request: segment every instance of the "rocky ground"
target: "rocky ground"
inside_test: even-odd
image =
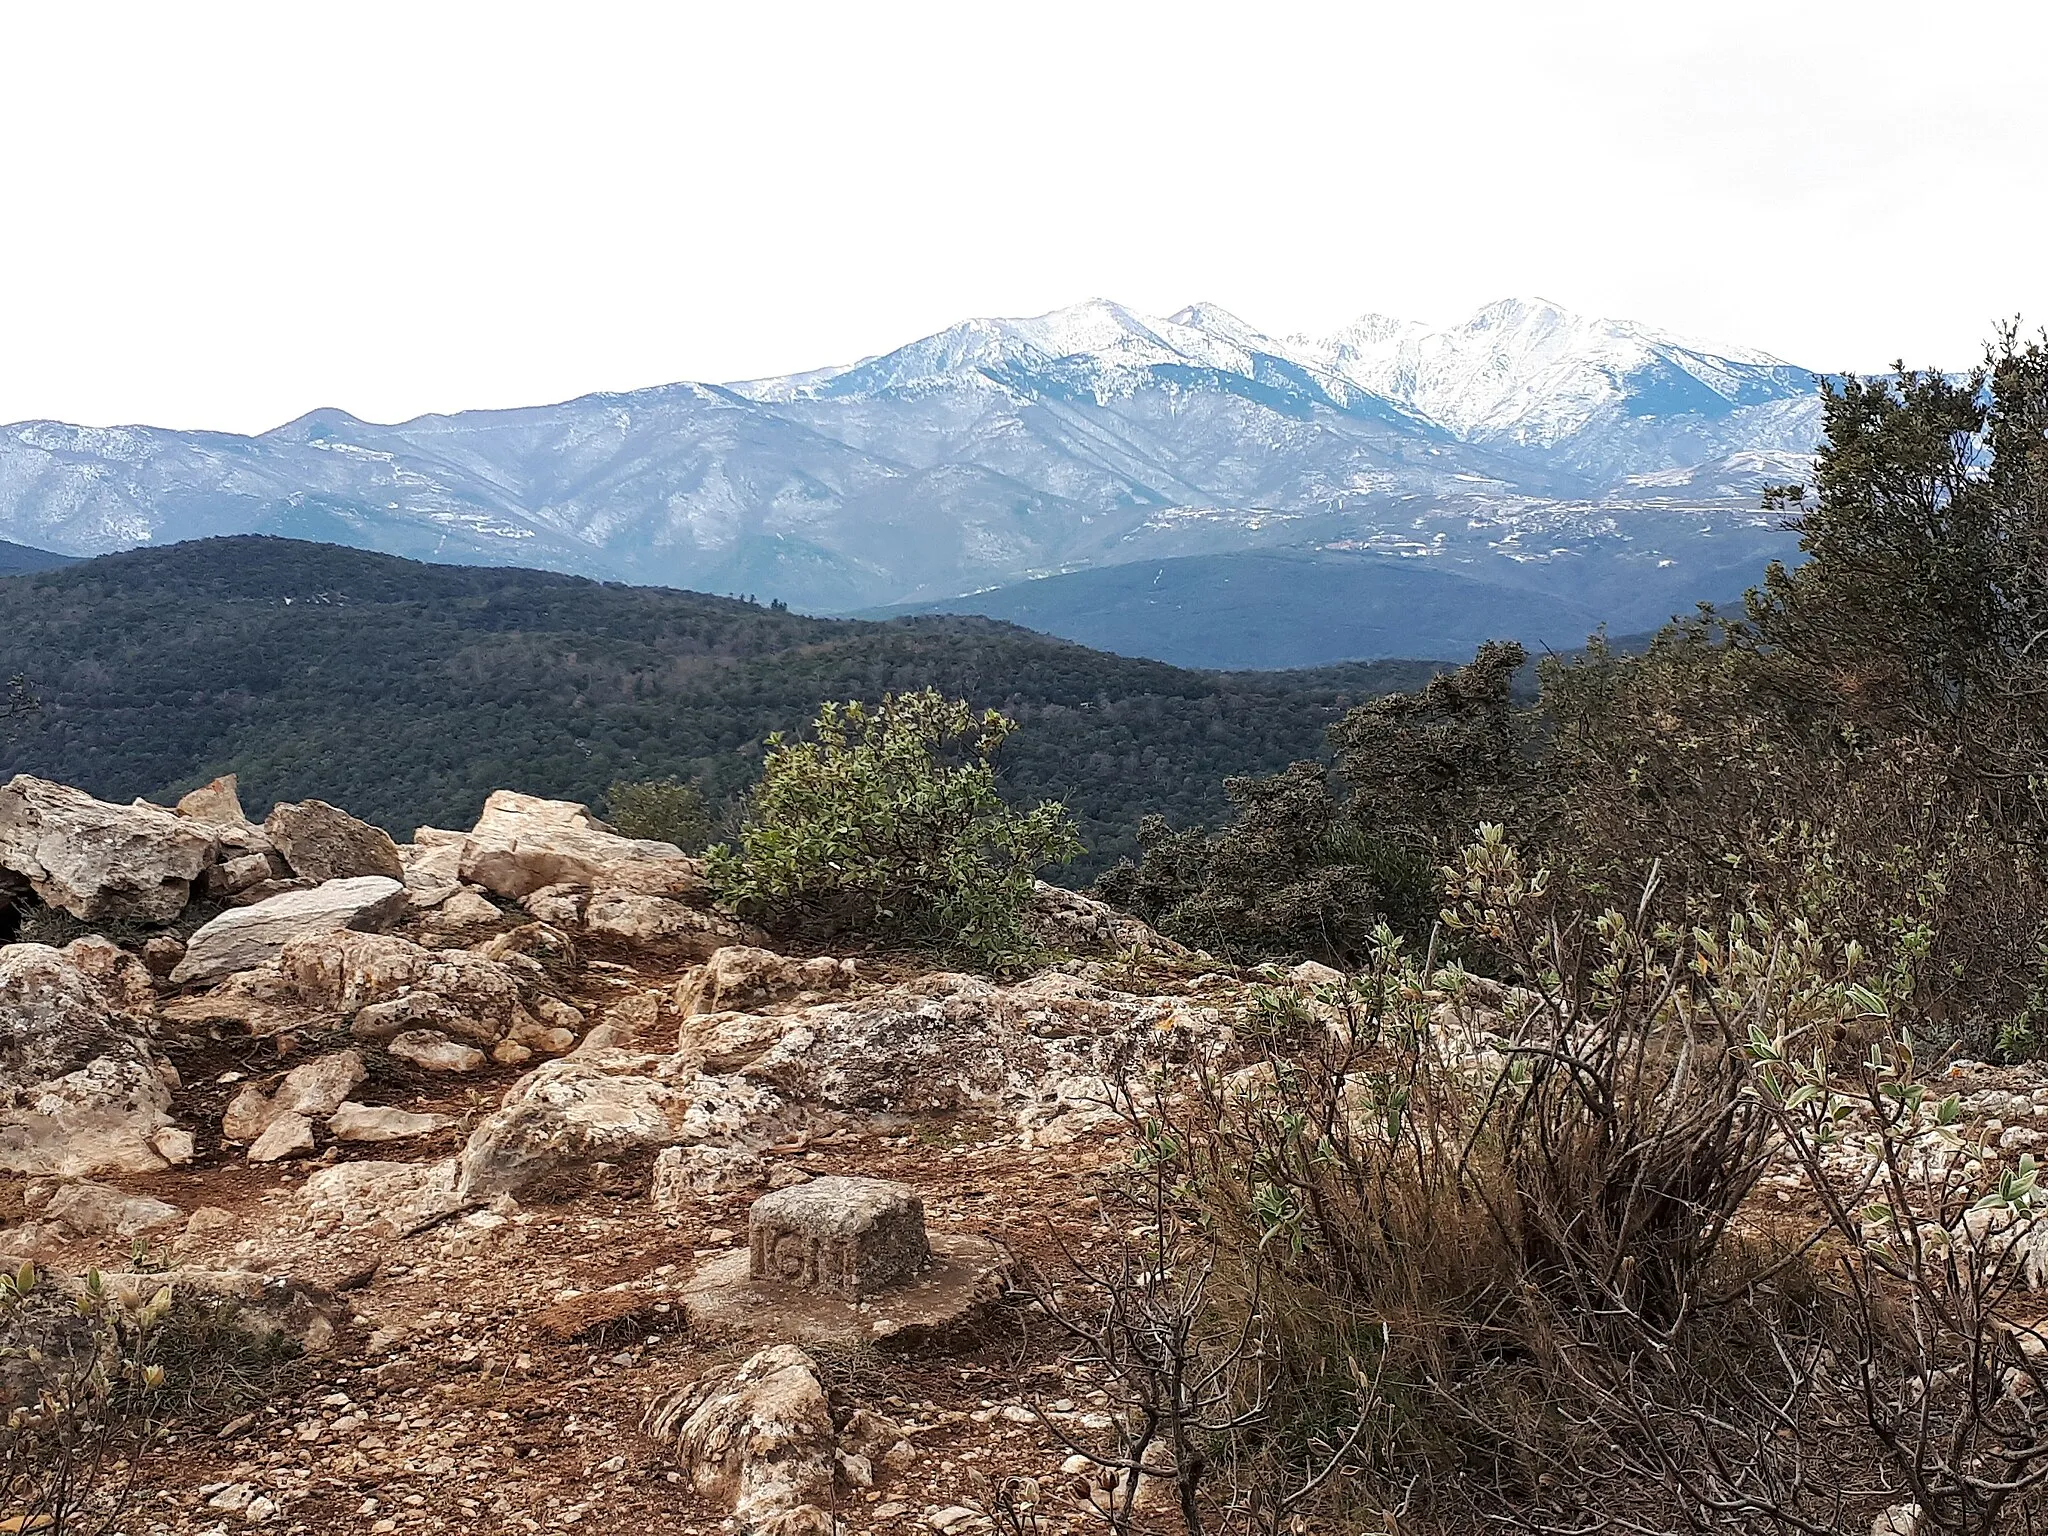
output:
[[[469,831],[422,830],[406,845],[315,801],[247,821],[227,780],[165,808],[108,806],[65,787],[19,778],[0,790],[0,868],[18,941],[0,949],[0,1258],[71,1278],[95,1271],[136,1304],[163,1289],[234,1299],[249,1327],[280,1333],[297,1356],[255,1400],[186,1420],[139,1466],[127,1533],[647,1530],[974,1532],[1004,1478],[1040,1479],[1048,1530],[1093,1524],[1090,1485],[1069,1451],[1109,1430],[1108,1399],[1024,1296],[1017,1274],[1117,1238],[1099,1211],[1103,1175],[1127,1153],[1103,1085],[1127,1066],[1224,1058],[1248,981],[1083,898],[1044,888],[1034,920],[1058,964],[1010,984],[928,970],[905,958],[789,955],[709,907],[699,865],[667,845],[621,839],[576,806],[501,792]],[[838,1178],[888,1181],[920,1200],[933,1267],[854,1296],[824,1276],[750,1278],[749,1209],[767,1193],[813,1186],[812,1206],[854,1213],[864,1195]],[[2032,1070],[1963,1066],[1951,1074],[1974,1125],[2015,1158],[2048,1132],[2048,1081]],[[1789,1171],[1758,1192],[1764,1209],[1798,1208],[1807,1195]],[[837,1254],[828,1219],[809,1250]]]
[[[579,807],[500,794],[470,832],[423,831],[407,846],[314,801],[247,821],[227,780],[169,810],[104,805],[63,787],[20,778],[0,792],[0,846],[25,939],[0,951],[6,1109],[0,1116],[0,1255],[62,1277],[100,1270],[120,1293],[145,1300],[163,1286],[228,1297],[303,1352],[256,1404],[176,1431],[141,1465],[129,1532],[639,1529],[742,1525],[793,1532],[822,1509],[852,1530],[978,1529],[992,1479],[1061,1476],[1065,1436],[1100,1435],[1107,1405],[1009,1283],[1016,1264],[1048,1263],[1099,1238],[1095,1188],[1121,1130],[1101,1104],[1102,1074],[1117,1061],[1219,1049],[1238,982],[1091,902],[1047,888],[1037,920],[1059,952],[1084,956],[1007,987],[889,959],[785,956],[709,908],[695,861],[611,834]],[[689,1290],[699,1272],[748,1245],[749,1206],[765,1192],[841,1175],[900,1182],[919,1196],[933,1249],[968,1254],[965,1290],[934,1300],[908,1286],[851,1304],[825,1297],[717,1310]],[[827,1458],[794,1491],[752,1488],[746,1444],[705,1450],[676,1413],[657,1433],[649,1409],[795,1339],[815,1422],[789,1433]],[[1086,1499],[1053,1512],[1053,1526],[1082,1519]]]

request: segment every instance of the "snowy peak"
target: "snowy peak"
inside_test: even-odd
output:
[[[1583,316],[1545,298],[1495,300],[1456,326],[1439,328],[1380,314],[1365,315],[1327,336],[1271,336],[1214,302],[1198,302],[1160,319],[1099,297],[1036,317],[973,319],[854,366],[732,386],[754,401],[912,398],[939,393],[989,394],[1017,401],[1053,396],[1116,400],[1151,385],[1183,390],[1197,377],[1233,391],[1277,391],[1302,406],[1417,420],[1464,441],[1550,448],[1606,419],[1723,418],[1740,407],[1812,395],[1812,375],[1752,349],[1712,348],[1630,322]]]
[[[1543,298],[1508,298],[1486,305],[1459,326],[1435,330],[1371,314],[1308,348],[1320,362],[1361,388],[1381,395],[1469,441],[1505,440],[1534,447],[1555,445],[1608,415],[1659,417],[1690,413],[1718,417],[1738,407],[1812,393],[1812,375],[1747,349],[1716,353],[1634,323],[1582,316]]]

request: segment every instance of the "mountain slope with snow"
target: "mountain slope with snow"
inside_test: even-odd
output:
[[[1752,551],[1780,552],[1790,541],[1755,509],[1762,484],[1800,476],[1820,431],[1814,376],[1750,349],[1705,347],[1636,324],[1576,316],[1541,300],[1502,301],[1447,329],[1369,315],[1326,338],[1276,337],[1211,303],[1155,318],[1097,299],[1036,318],[970,320],[877,357],[791,376],[722,386],[687,383],[515,410],[463,412],[384,426],[323,410],[258,436],[26,422],[0,428],[0,536],[75,555],[223,533],[274,532],[453,562],[525,565],[716,591],[754,592],[823,613],[939,599],[1067,571],[1274,547],[1329,548],[1434,564],[1462,578],[1542,586],[1572,604],[1572,552],[1620,545],[1683,588],[1705,526]]]

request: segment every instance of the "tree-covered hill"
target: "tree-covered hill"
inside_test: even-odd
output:
[[[947,616],[876,623],[810,619],[736,600],[515,569],[435,566],[328,545],[241,536],[122,553],[55,570],[0,579],[0,671],[27,675],[44,705],[0,745],[0,767],[73,782],[105,798],[169,798],[222,772],[236,771],[253,814],[277,800],[317,795],[406,834],[417,823],[467,826],[497,786],[598,802],[614,780],[676,776],[698,781],[715,801],[752,780],[766,733],[801,728],[821,702],[928,685],[1010,713],[1023,723],[1001,758],[1006,793],[1020,801],[1061,797],[1074,809],[1091,852],[1067,876],[1081,880],[1133,848],[1137,818],[1155,810],[1183,823],[1222,815],[1221,780],[1323,753],[1323,728],[1359,699],[1419,683],[1429,664],[1392,661],[1287,673],[1210,673],[1110,655],[988,620]]]

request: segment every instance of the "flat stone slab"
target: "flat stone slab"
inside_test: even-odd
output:
[[[169,977],[174,984],[209,982],[277,960],[289,942],[305,935],[346,929],[373,930],[385,926],[406,908],[405,886],[392,879],[373,875],[333,880],[309,889],[293,890],[221,913],[191,935],[185,953]]]
[[[932,1262],[926,1238],[922,1200],[912,1187],[898,1182],[860,1177],[830,1176],[776,1191],[754,1202],[749,1213],[750,1272],[753,1277],[853,1301],[876,1294],[919,1273]]]
[[[930,1234],[931,1264],[917,1276],[859,1301],[795,1289],[782,1281],[755,1278],[749,1273],[751,1250],[737,1249],[702,1262],[679,1294],[692,1327],[758,1340],[872,1345],[890,1351],[944,1353],[973,1347],[983,1324],[1010,1284],[1011,1263],[1007,1252],[990,1239],[964,1234]]]

